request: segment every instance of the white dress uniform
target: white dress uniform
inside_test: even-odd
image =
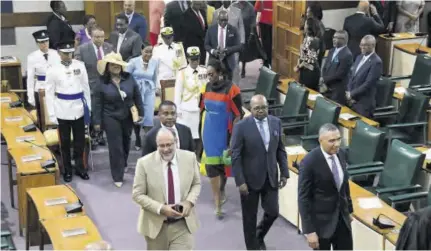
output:
[[[157,87],[160,88],[160,80],[168,80],[175,79],[178,70],[187,66],[187,62],[185,56],[183,45],[178,43],[172,42],[173,43],[169,46],[164,43],[162,43],[156,46],[153,51],[153,58],[159,60],[159,63],[157,77]]]
[[[46,100],[48,108],[48,112],[51,122],[57,123],[57,119],[68,120],[76,120],[84,116],[84,105],[81,99],[68,100],[57,98],[58,94],[64,94],[69,95],[83,93],[85,99],[89,110],[91,111],[91,105],[90,88],[89,88],[87,72],[84,63],[74,59],[72,59],[72,63],[68,66],[63,65],[61,63],[50,68],[47,73],[46,96]]]
[[[52,49],[48,49],[47,55],[47,59],[45,58],[45,54],[40,50],[35,51],[29,54],[27,58],[27,90],[28,102],[33,106],[35,106],[35,97],[39,89],[45,89],[46,79],[47,70],[52,66],[60,64],[61,60],[58,54],[58,52]]]
[[[203,66],[199,66],[195,69],[191,69],[190,65],[183,69],[178,72],[175,84],[175,103],[177,107],[178,111],[178,115],[177,122],[184,125],[188,126],[191,131],[193,139],[199,139],[199,128],[200,110],[199,106],[200,92],[201,88],[207,81],[207,69]]]

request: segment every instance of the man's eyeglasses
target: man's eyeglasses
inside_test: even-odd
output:
[[[252,107],[252,111],[253,110],[257,111],[264,110],[268,109],[268,106],[254,106],[256,107]]]

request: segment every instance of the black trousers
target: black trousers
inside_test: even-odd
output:
[[[133,122],[131,116],[130,116],[123,120],[119,120],[105,115],[103,118],[103,126],[106,133],[108,143],[110,166],[111,170],[111,174],[113,178],[114,182],[123,182],[124,170],[127,165],[127,161],[129,153],[130,147],[131,135],[133,128]]]
[[[98,144],[98,140],[102,138],[103,138],[103,130],[101,130],[98,132],[94,130],[94,124],[92,120],[91,120],[92,122],[90,126],[90,133],[92,140],[92,144]],[[91,114],[92,119],[94,115],[93,115],[95,100],[94,94],[91,94],[91,106],[92,104],[91,113]]]
[[[249,194],[245,196],[241,194],[241,205],[244,237],[247,250],[259,250],[260,248],[258,240],[258,237],[263,239],[278,216],[279,215],[278,194],[278,187],[276,188],[271,187],[268,177],[263,187],[257,191],[249,188]],[[261,204],[265,214],[256,228],[259,199],[261,197]]]
[[[70,150],[71,146],[71,131],[73,135],[73,148],[75,164],[75,172],[86,173],[87,169],[84,165],[86,158],[84,154],[85,146],[85,129],[84,118],[82,117],[76,120],[66,120],[58,119],[58,129],[60,141],[60,148],[62,160],[64,168],[64,172],[70,174],[73,170],[71,163],[71,154]]]
[[[271,65],[272,61],[272,25],[267,24],[263,23],[259,23],[260,30],[261,34],[262,45],[265,52],[267,56],[267,60],[264,62],[264,66],[268,66]]]
[[[332,249],[335,250],[353,250],[353,243],[352,234],[351,230],[347,227],[346,223],[343,219],[340,214],[338,221],[338,223],[336,229],[331,238],[327,239],[323,239],[319,238],[319,250],[330,250],[332,244]]]
[[[34,92],[35,106],[37,113],[37,124],[39,128],[41,128],[42,122],[42,116],[40,103],[39,94],[38,92]]]

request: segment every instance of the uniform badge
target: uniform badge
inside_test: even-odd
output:
[[[198,74],[198,78],[199,80],[203,80],[204,78],[204,74]]]
[[[176,57],[180,57],[182,54],[180,49],[177,49],[176,52]]]
[[[75,69],[73,70],[74,74],[75,75],[79,75],[81,73],[80,70],[81,69]]]

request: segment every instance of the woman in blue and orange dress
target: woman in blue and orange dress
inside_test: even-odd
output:
[[[202,85],[200,102],[201,118],[200,128],[201,138],[203,142],[204,156],[202,160],[205,164],[207,175],[210,179],[216,210],[216,215],[220,220],[223,216],[221,207],[225,200],[225,195],[224,190],[226,183],[225,165],[223,155],[224,150],[229,150],[231,133],[234,124],[242,118],[242,104],[240,92],[240,88],[229,80],[224,79],[223,68],[220,61],[210,61],[207,68],[207,74],[209,82],[203,86]]]

